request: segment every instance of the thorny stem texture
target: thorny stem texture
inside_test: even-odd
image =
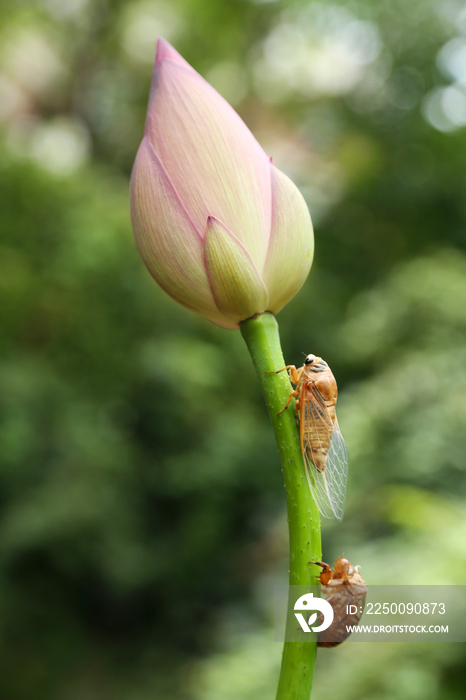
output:
[[[289,584],[306,586],[319,584],[316,577],[320,571],[309,563],[322,560],[320,522],[319,513],[306,480],[297,426],[295,420],[293,400],[287,410],[276,415],[283,408],[292,389],[287,372],[266,374],[284,368],[285,362],[282,354],[277,321],[271,313],[264,313],[241,323],[241,332],[250,352],[259,380],[273,427],[282,463],[287,501],[290,550]],[[276,700],[310,700],[317,647],[315,642],[285,642]],[[297,626],[293,611],[289,606],[287,624]]]

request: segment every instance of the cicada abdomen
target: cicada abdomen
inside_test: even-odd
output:
[[[324,517],[331,518],[335,516],[338,520],[342,520],[344,511],[348,468],[348,454],[345,442],[339,428],[335,412],[335,404],[326,407],[323,395],[313,386],[303,390],[300,413],[301,444],[307,479],[313,495],[321,513]]]

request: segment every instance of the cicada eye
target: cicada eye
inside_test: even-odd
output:
[[[304,364],[307,365],[311,364],[315,359],[315,356],[312,354],[311,354],[306,357]]]

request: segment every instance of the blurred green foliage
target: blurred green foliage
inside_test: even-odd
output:
[[[305,287],[279,316],[285,357],[299,366],[302,352],[322,355],[331,365],[340,386],[339,418],[350,452],[348,503],[344,524],[324,523],[324,558],[331,563],[342,552],[361,567],[367,583],[463,584],[466,579],[466,235],[466,6],[458,0],[323,3],[315,1],[183,0],[49,0],[12,3],[2,0],[0,38],[0,309],[2,353],[0,367],[0,697],[9,700],[106,700],[264,700],[274,696],[281,650],[272,640],[272,585],[287,580],[287,526],[280,464],[249,357],[239,333],[221,330],[175,304],[161,292],[145,270],[133,242],[128,213],[128,179],[143,128],[156,36],[162,34],[234,105],[278,166],[294,179],[307,198],[316,227],[316,261]],[[456,700],[466,696],[462,644],[350,644],[319,652],[314,697],[377,700]]]

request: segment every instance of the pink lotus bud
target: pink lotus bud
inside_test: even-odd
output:
[[[298,189],[268,158],[242,120],[225,100],[163,39],[159,39],[146,120],[145,133],[134,164],[131,181],[131,214],[137,243],[146,266],[163,289],[180,303],[223,327],[236,329],[240,322],[259,312],[277,313],[301,287],[310,269],[313,255],[313,231],[308,209]]]

